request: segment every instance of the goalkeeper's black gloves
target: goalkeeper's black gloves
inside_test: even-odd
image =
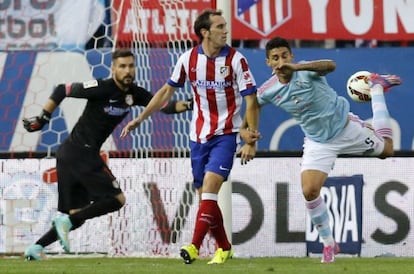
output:
[[[186,102],[186,109],[189,110],[193,110],[193,97],[191,97],[187,99]]]
[[[24,127],[28,132],[32,132],[41,130],[45,124],[46,124],[50,121],[51,117],[51,113],[48,112],[44,110],[42,110],[41,114],[38,116],[36,116],[28,118],[23,118],[23,125]]]

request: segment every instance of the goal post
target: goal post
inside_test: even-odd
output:
[[[136,82],[152,92],[158,90],[169,77],[174,63],[183,52],[194,45],[196,38],[190,27],[200,11],[206,8],[223,8],[213,1],[161,0],[148,1],[142,0],[94,0],[87,3],[95,3],[90,7],[92,15],[100,12],[96,19],[106,15],[97,29],[94,21],[93,29],[88,30],[92,38],[88,41],[80,39],[71,45],[48,44],[48,37],[40,38],[31,46],[32,37],[23,37],[19,44],[28,46],[23,51],[11,48],[0,53],[4,97],[0,101],[9,128],[2,132],[2,141],[0,151],[10,153],[6,158],[17,158],[10,164],[2,159],[2,164],[9,167],[7,175],[0,186],[0,212],[23,211],[30,215],[18,220],[7,219],[5,223],[0,223],[0,231],[12,227],[7,233],[8,240],[2,242],[13,243],[19,241],[18,249],[7,249],[16,252],[22,252],[21,248],[32,243],[46,231],[56,213],[57,189],[55,183],[47,184],[42,181],[43,173],[55,165],[54,157],[58,146],[68,135],[79,118],[86,102],[75,98],[66,98],[54,113],[49,124],[40,132],[26,133],[21,122],[22,118],[38,115],[44,103],[56,85],[61,83],[86,81],[95,78],[106,78],[111,76],[111,53],[115,47],[130,48],[136,56]],[[189,130],[190,112],[174,115],[154,114],[126,139],[119,139],[120,130],[131,119],[139,114],[141,108],[134,108],[129,116],[104,143],[103,150],[109,151],[109,164],[127,195],[127,204],[120,211],[90,220],[83,226],[70,234],[72,250],[77,253],[103,252],[116,256],[176,256],[181,245],[190,242],[194,227],[198,198],[192,187],[191,165],[189,159]],[[15,16],[18,23],[43,16],[52,23],[58,24],[57,19],[63,4],[59,2],[45,1],[44,10],[32,9],[25,7]],[[219,197],[227,234],[231,240],[231,183],[225,183]],[[215,249],[215,240],[206,236],[200,255],[211,255]],[[187,87],[176,91],[175,99],[184,100],[191,96],[191,90]],[[61,252],[57,243],[47,247],[47,252]],[[27,189],[36,189],[32,196],[25,196]],[[20,203],[4,202],[15,199],[29,201]],[[3,15],[10,16],[10,10],[3,11]],[[88,1],[75,1],[80,6]],[[19,155],[26,155],[25,159],[17,159]],[[0,253],[6,249],[0,243]],[[110,6],[101,6],[106,1]],[[59,25],[54,25],[55,30],[59,30]],[[42,49],[41,45],[50,45]]]
[[[232,241],[232,192],[231,173],[228,179],[222,186],[219,193],[219,205],[222,211],[225,230],[228,238],[231,243]],[[231,1],[223,0],[216,0],[216,9],[222,10],[224,18],[226,19],[227,24],[227,28],[229,32],[227,36],[227,44],[231,45],[232,41],[231,26],[232,19],[231,14]]]

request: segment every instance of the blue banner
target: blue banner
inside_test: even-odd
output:
[[[328,177],[321,191],[321,195],[324,199],[327,206],[334,239],[339,246],[342,254],[355,254],[360,255],[361,251],[362,235],[362,199],[363,175],[355,175],[350,177]],[[307,216],[306,237],[306,242],[307,254],[321,253],[323,249],[323,245],[320,240],[316,229],[311,223],[310,218]]]
[[[412,72],[411,63],[407,60],[414,60],[414,48],[355,48],[333,49],[293,49],[295,61],[307,60],[330,59],[334,60],[337,66],[335,71],[327,75],[328,82],[338,94],[348,98],[351,104],[351,111],[365,120],[372,119],[371,103],[358,103],[349,99],[346,90],[347,78],[357,71],[365,70],[382,74],[398,74],[403,80],[402,85],[391,89],[386,95],[387,106],[392,119],[395,150],[412,150],[414,141],[414,125],[411,120],[414,115],[412,104],[414,100],[414,78]],[[267,105],[262,108],[259,129],[263,136],[258,145],[259,150],[284,151],[288,150],[301,151],[302,147],[304,134],[289,114],[271,105]],[[265,65],[265,50],[241,50],[249,62],[253,74],[258,84],[263,83],[271,74],[270,68]]]

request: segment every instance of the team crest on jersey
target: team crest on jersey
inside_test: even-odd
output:
[[[89,80],[91,81],[87,81],[83,82],[83,88],[86,89],[94,87],[97,87],[98,85],[98,81],[96,80]]]
[[[131,105],[129,106],[133,105],[134,101],[133,100],[133,96],[131,94],[127,94],[129,95],[126,95],[125,100],[126,104]]]
[[[224,78],[228,76],[230,72],[230,67],[228,66],[222,66],[219,68],[220,76]]]

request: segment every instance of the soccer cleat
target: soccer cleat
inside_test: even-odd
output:
[[[70,250],[68,235],[71,228],[72,228],[72,224],[68,216],[64,215],[66,216],[62,216],[56,217],[53,221],[53,225],[56,231],[61,245],[65,252],[69,252]]]
[[[44,249],[41,245],[37,244],[32,244],[34,245],[31,245],[25,250],[24,255],[25,260],[29,261],[36,260],[42,260],[46,258],[44,251]]]
[[[234,254],[234,252],[232,248],[229,250],[224,251],[222,248],[218,248],[216,251],[214,257],[206,264],[222,264],[226,262],[228,258],[229,259],[232,258]]]
[[[331,263],[335,261],[335,254],[338,254],[340,251],[339,245],[336,243],[335,242],[334,246],[325,246],[323,250],[323,254],[321,262],[324,263]]]
[[[193,244],[190,245],[182,247],[180,251],[180,255],[183,259],[185,264],[191,264],[194,260],[198,258],[199,252],[195,245]]]
[[[378,84],[382,86],[384,90],[384,92],[389,90],[392,87],[396,85],[400,85],[402,83],[401,78],[395,75],[382,75],[373,73],[369,75],[368,80],[369,86],[372,87]]]

